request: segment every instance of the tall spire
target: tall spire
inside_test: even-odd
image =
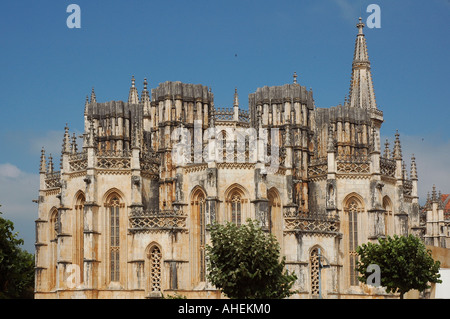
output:
[[[129,92],[128,103],[133,104],[139,104],[139,98],[137,89],[135,86],[135,79],[133,74],[132,79],[132,84]]]
[[[363,31],[364,25],[361,18],[359,18],[359,22],[356,26],[358,29],[358,33],[356,39],[352,68],[351,82],[350,86],[349,99],[350,106],[368,109],[377,109],[375,98],[374,90],[372,81],[371,70],[366,41]]]

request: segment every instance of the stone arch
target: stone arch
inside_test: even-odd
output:
[[[112,188],[111,188],[105,192],[102,198],[102,202],[104,203],[104,207],[105,206],[114,194],[120,197],[121,201],[126,205],[126,198],[123,192],[118,189],[114,187]]]

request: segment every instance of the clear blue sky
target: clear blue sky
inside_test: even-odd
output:
[[[247,108],[248,94],[265,85],[280,85],[291,82],[294,70],[299,74],[298,83],[313,89],[316,107],[327,107],[342,103],[349,87],[357,20],[361,15],[364,22],[370,14],[365,10],[373,2],[381,7],[381,29],[365,29],[378,108],[384,112],[385,122],[382,127],[382,138],[388,137],[392,143],[396,128],[400,131],[404,155],[408,160],[414,152],[418,163],[421,202],[434,183],[444,193],[450,193],[450,132],[449,58],[450,44],[450,0],[410,1],[324,0],[292,1],[154,1],[134,0],[110,1],[74,0],[70,1],[20,0],[0,2],[0,150],[0,203],[3,216],[13,220],[28,249],[32,252],[34,241],[34,221],[37,217],[37,206],[31,202],[38,194],[39,151],[43,145],[59,159],[64,125],[68,123],[71,131],[82,132],[85,97],[94,86],[98,101],[126,100],[132,74],[140,92],[145,76],[152,88],[165,81],[180,81],[211,86],[217,107],[232,107],[234,88],[238,88],[242,108]],[[67,5],[77,3],[81,9],[81,29],[69,29],[66,25]]]

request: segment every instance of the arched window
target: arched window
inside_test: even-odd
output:
[[[120,279],[120,212],[122,205],[119,196],[115,194],[112,194],[107,202],[107,210],[109,217],[109,239],[110,275],[110,282],[118,282]]]
[[[83,283],[84,261],[84,209],[85,197],[83,193],[79,193],[76,198],[75,207],[75,227],[74,231],[75,249],[75,263],[79,266],[80,272],[80,279]]]
[[[149,251],[148,257],[150,262],[150,292],[160,292],[161,290],[161,267],[162,255],[161,251],[159,247],[155,245]]]
[[[349,280],[351,286],[356,286],[359,284],[358,279],[358,275],[356,267],[358,260],[358,256],[356,251],[359,243],[358,238],[358,233],[359,213],[363,211],[363,206],[360,200],[355,196],[351,196],[346,202],[345,208],[346,218],[348,226],[347,233],[347,245],[349,265]]]
[[[227,213],[229,220],[239,226],[242,224],[242,220],[246,217],[247,210],[246,212],[248,200],[247,193],[242,186],[236,184],[230,188],[225,194],[227,210]]]
[[[231,198],[231,221],[237,225],[241,225],[242,209],[242,199],[240,194],[236,193]]]
[[[58,215],[58,210],[54,207],[50,212],[49,217],[50,215],[49,222],[50,222],[49,226],[50,254],[50,258],[49,277],[50,281],[49,284],[51,289],[56,288],[56,282],[57,260],[57,236],[59,232]]]
[[[311,292],[312,296],[319,296],[320,285],[319,278],[319,248],[316,247],[311,251],[310,256],[310,268],[311,288]]]
[[[385,211],[385,216],[384,220],[385,226],[385,236],[392,235],[393,235],[394,231],[394,225],[393,214],[392,203],[388,196],[383,197],[383,207]]]
[[[275,233],[279,230],[282,228],[280,228],[281,206],[281,201],[278,193],[275,188],[273,188],[268,191],[268,207],[267,226],[270,233]]]
[[[192,220],[194,223],[192,227],[194,231],[193,233],[199,235],[195,238],[193,238],[193,242],[195,243],[194,254],[197,261],[198,267],[194,267],[198,269],[198,273],[193,276],[197,277],[199,281],[206,281],[205,249],[205,245],[206,237],[205,233],[206,229],[206,198],[205,194],[203,190],[198,187],[193,193],[191,202]]]

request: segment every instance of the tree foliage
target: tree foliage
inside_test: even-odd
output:
[[[290,290],[297,278],[295,274],[285,270],[285,256],[280,261],[280,247],[274,235],[265,233],[257,223],[248,218],[246,224],[239,226],[229,222],[225,225],[215,224],[211,225],[211,246],[207,245],[208,267],[208,278],[212,284],[219,288],[228,298],[249,299],[268,299],[285,298],[296,292]]]
[[[23,245],[23,240],[17,238],[18,233],[13,233],[14,226],[12,221],[0,217],[0,299],[25,298],[33,298],[34,284],[34,256],[26,251],[21,249],[20,246]]]
[[[366,273],[367,267],[371,264],[377,264],[380,268],[381,274],[380,278],[381,286],[385,287],[387,292],[399,292],[401,299],[410,289],[415,289],[422,291],[430,287],[428,283],[439,283],[441,282],[439,273],[440,261],[434,261],[431,255],[431,251],[427,249],[421,240],[417,237],[412,235],[406,236],[399,236],[395,235],[392,237],[380,238],[377,244],[372,243],[364,244],[356,249],[359,256],[359,261],[356,269],[360,272],[359,281],[366,283],[370,273]]]

